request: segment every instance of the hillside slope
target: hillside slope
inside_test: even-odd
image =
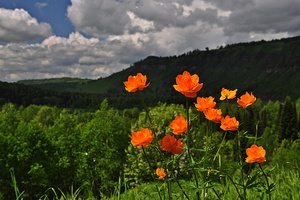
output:
[[[56,90],[60,92],[71,92],[80,94],[80,99],[86,99],[82,102],[88,102],[91,94],[99,95],[103,98],[107,97],[111,103],[121,107],[133,106],[132,99],[134,95],[126,93],[123,83],[129,75],[135,75],[139,72],[147,75],[148,81],[152,84],[144,92],[148,101],[153,103],[159,101],[177,103],[181,103],[183,100],[182,96],[174,90],[175,77],[180,74],[185,70],[199,75],[201,83],[204,83],[203,89],[197,94],[200,96],[207,96],[211,95],[218,98],[222,87],[230,89],[234,89],[238,88],[238,96],[242,94],[246,91],[253,92],[256,96],[265,101],[270,100],[283,100],[286,96],[290,96],[294,99],[300,98],[300,36],[278,40],[233,44],[218,49],[202,51],[196,50],[178,56],[164,57],[160,57],[150,56],[143,60],[137,62],[128,68],[119,72],[113,74],[108,77],[95,80],[81,79],[70,79],[66,78],[58,80],[34,80],[20,81],[19,84],[32,85],[37,87]]]
[[[127,79],[128,75],[134,75],[138,72],[145,74],[151,83],[151,86],[148,93],[153,95],[164,96],[174,95],[174,90],[172,86],[175,82],[176,75],[186,70],[199,75],[200,81],[204,83],[203,89],[199,95],[211,95],[218,94],[223,86],[230,89],[239,88],[239,92],[252,91],[263,99],[282,99],[288,95],[296,98],[300,98],[300,37],[295,37],[286,39],[276,40],[268,42],[263,41],[230,45],[216,50],[201,51],[197,50],[179,56],[167,57],[157,57],[151,56],[141,61],[137,62],[132,66],[127,69],[114,74],[108,77],[93,81],[78,87],[83,91],[95,93],[124,94],[124,88],[122,83]]]

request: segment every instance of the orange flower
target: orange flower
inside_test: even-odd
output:
[[[172,130],[173,128],[173,132],[175,135],[179,135],[183,133],[187,132],[187,126],[188,126],[187,122],[183,116],[176,116],[174,120],[171,122],[170,127]]]
[[[255,145],[254,143],[251,147],[246,149],[246,153],[248,157],[246,158],[246,162],[248,163],[252,163],[256,162],[257,163],[261,163],[266,161],[265,154],[266,156],[266,152],[262,146],[257,147],[259,146]]]
[[[237,130],[239,125],[239,121],[237,121],[235,117],[232,117],[231,119],[231,117],[227,115],[225,118],[222,118],[221,123],[221,124],[220,128],[224,130],[225,131],[235,131]]]
[[[192,98],[196,97],[198,91],[202,89],[203,83],[199,84],[199,76],[196,74],[195,74],[191,76],[189,72],[185,71],[184,71],[182,75],[180,73],[176,78],[176,84],[178,85],[173,85],[174,89],[179,92],[183,94],[185,97]]]
[[[256,97],[251,93],[251,96],[247,91],[245,94],[240,97],[240,100],[238,97],[237,101],[238,105],[244,108],[248,107],[249,106],[255,102],[256,101]]]
[[[138,90],[142,90],[147,87],[148,87],[150,83],[146,84],[147,77],[145,76],[147,75],[142,75],[141,73],[137,73],[137,75],[135,76],[130,75],[128,78],[128,81],[123,82],[125,86],[125,89],[129,92],[136,92]]]
[[[184,145],[181,141],[181,139],[177,140],[174,136],[172,136],[169,134],[167,134],[163,139],[159,140],[160,145],[161,143],[161,148],[162,150],[170,152],[174,154],[181,154],[183,150],[181,149],[185,146]]]
[[[197,97],[197,103],[195,103],[195,107],[196,107],[198,111],[203,112],[211,108],[214,108],[216,104],[216,102],[215,102],[213,97],[211,96],[209,97],[205,97],[207,98],[201,97]]]
[[[212,121],[216,123],[219,123],[222,119],[223,118],[221,109],[216,109],[213,108],[206,110],[203,112],[206,118],[207,119]]]
[[[229,90],[224,88],[222,88],[220,100],[230,99],[234,99],[236,96],[237,89],[233,90]]]
[[[156,171],[156,173],[159,178],[160,179],[164,179],[166,175],[166,174],[163,168],[157,168]]]
[[[148,146],[152,141],[154,136],[153,135],[151,131],[147,128],[141,128],[141,130],[136,132],[132,132],[131,141],[131,143],[139,148],[144,148]]]

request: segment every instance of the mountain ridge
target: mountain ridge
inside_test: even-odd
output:
[[[224,47],[222,45],[217,49],[195,50],[187,52],[181,55],[165,57],[151,56],[136,62],[128,68],[113,74],[107,77],[94,80],[85,79],[83,80],[78,79],[70,83],[62,82],[57,84],[46,80],[42,81],[38,84],[33,84],[34,81],[19,81],[18,84],[33,85],[46,89],[56,89],[61,92],[71,92],[85,94],[100,94],[104,97],[108,97],[114,100],[118,99],[118,103],[126,104],[128,95],[124,88],[123,82],[126,81],[129,75],[134,75],[139,72],[147,76],[150,86],[144,91],[145,95],[149,101],[179,102],[180,94],[173,89],[176,76],[186,70],[193,74],[198,74],[200,78],[200,82],[204,84],[203,89],[197,94],[200,96],[213,96],[218,97],[222,88],[237,89],[240,95],[246,91],[252,92],[258,97],[265,101],[270,100],[283,100],[286,96],[290,96],[294,99],[300,98],[300,36],[296,37],[287,38],[268,41],[258,41],[246,43],[231,44]]]

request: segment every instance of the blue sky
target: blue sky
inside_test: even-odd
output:
[[[127,68],[134,63],[151,55],[156,56],[168,56],[179,55],[197,49],[203,50],[207,48],[212,49],[234,43],[278,39],[300,35],[300,0],[228,0],[224,1],[216,0],[83,0],[0,0],[0,81],[12,82],[25,79],[36,79],[60,77],[74,77],[95,79],[108,76],[123,69]]]
[[[51,24],[52,30],[55,35],[64,37],[68,37],[70,33],[75,31],[74,27],[70,21],[66,14],[67,8],[72,3],[68,0],[49,0],[45,1],[33,0],[2,0],[0,3],[0,7],[8,9],[12,9],[12,10],[17,8],[26,10],[31,16],[35,18],[40,22],[45,22]]]

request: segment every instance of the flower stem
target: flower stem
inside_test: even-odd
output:
[[[180,183],[177,178],[177,177],[174,176],[174,178],[177,183],[177,184],[183,193],[187,200],[188,199],[189,200],[190,199],[182,187]]]
[[[149,120],[152,125],[152,121],[150,116],[149,111],[144,101],[144,99],[140,91],[138,93],[142,104],[146,112],[147,117]]]
[[[190,165],[192,168],[192,172],[194,176],[195,181],[197,190],[196,195],[197,193],[197,200],[200,200],[200,194],[198,188],[199,190],[199,185],[198,180],[195,169],[194,168],[194,163],[191,152],[190,151],[190,143],[191,137],[189,129],[189,107],[188,100],[186,97],[186,113],[187,123],[188,121],[187,126],[187,150],[190,163]]]
[[[213,159],[213,163],[214,162],[216,158],[219,154],[219,152],[223,145],[223,141],[224,143],[226,136],[227,132],[227,130],[224,134],[223,138],[219,147]]]
[[[142,147],[142,150],[145,156],[145,157],[151,171],[152,167],[151,164],[145,151],[144,147]],[[159,196],[159,199],[162,200],[162,198],[158,188],[156,184],[156,189]],[[154,181],[155,181],[155,179],[152,173],[151,174],[151,175]]]
[[[244,183],[244,177],[243,168],[243,164],[241,152],[241,138],[240,131],[238,131],[237,139],[238,145],[239,161],[241,173],[241,182],[243,189],[243,199],[246,200],[246,189],[247,189]]]
[[[269,200],[271,200],[271,189],[269,183],[268,178],[263,169],[264,168],[262,168],[260,163],[258,163],[261,170],[266,180],[266,183],[268,188],[267,192],[268,194]]]

